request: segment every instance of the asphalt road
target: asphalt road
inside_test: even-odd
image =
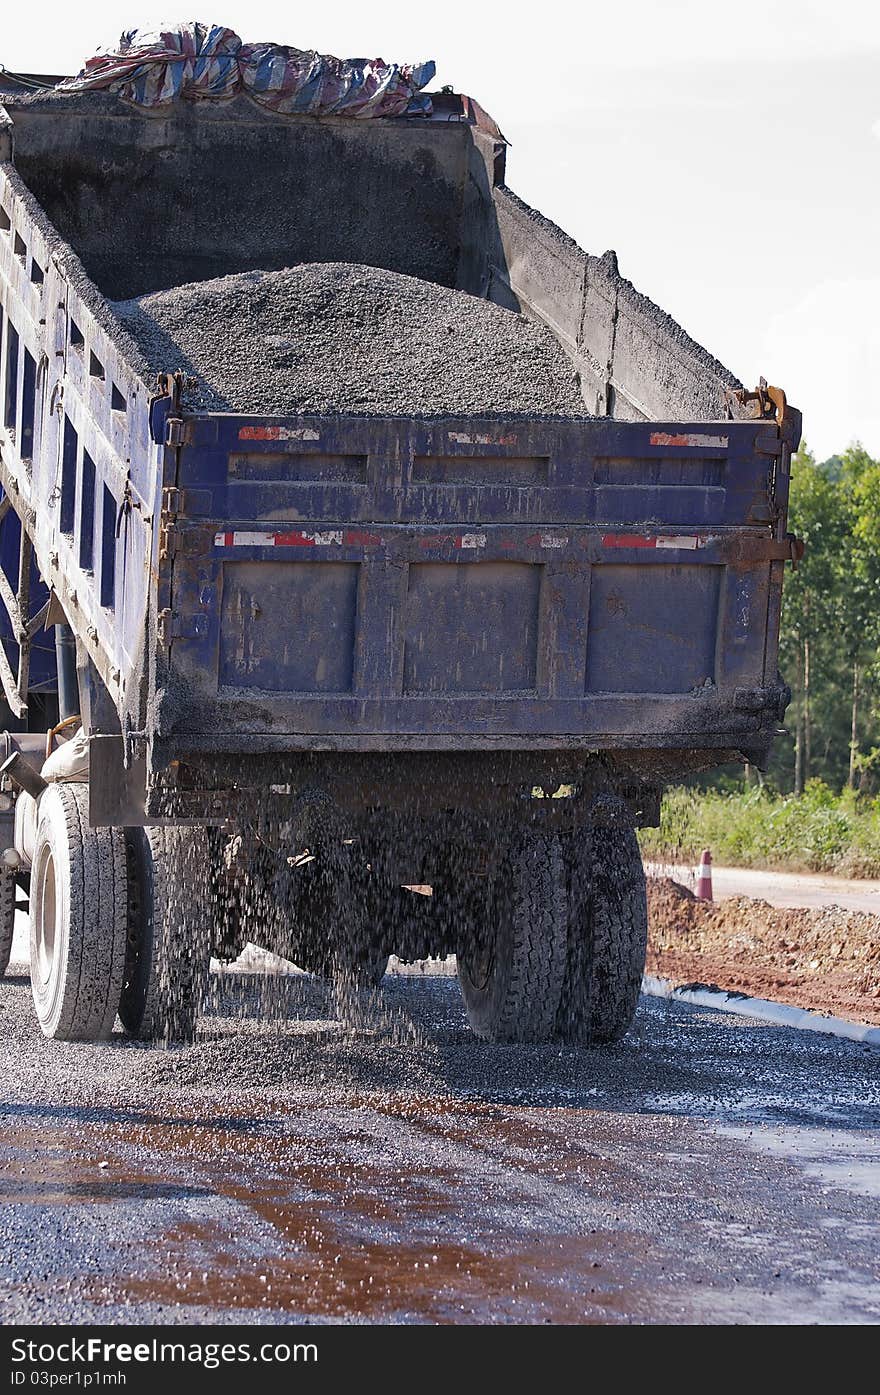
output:
[[[379,996],[341,1026],[328,990],[317,979],[236,972],[214,980],[211,1009],[196,1046],[165,1051],[115,1041],[100,1047],[44,1042],[36,1026],[23,973],[0,982],[0,1195],[0,1322],[196,1322],[253,1321],[700,1323],[877,1322],[880,1318],[880,1051],[660,1000],[642,1000],[633,1034],[610,1050],[484,1046],[469,1035],[454,978],[389,975]]]
[[[764,870],[713,866],[713,892],[715,901],[738,895],[761,899],[774,906],[816,908],[833,905],[880,916],[880,881],[842,878],[824,875],[783,873]],[[645,864],[649,874],[671,876],[694,889],[696,884],[695,868],[687,865],[654,863]]]

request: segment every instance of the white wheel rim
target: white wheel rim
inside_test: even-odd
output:
[[[58,929],[58,903],[54,858],[48,848],[40,864],[35,911],[35,954],[38,977],[41,986],[47,986],[52,977],[59,940]]]

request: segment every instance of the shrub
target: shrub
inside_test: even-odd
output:
[[[702,790],[674,787],[663,798],[660,828],[641,830],[640,840],[645,858],[667,863],[695,862],[704,846],[709,848],[717,862],[749,867],[764,867],[796,871],[829,872],[852,877],[880,878],[880,799],[860,802],[850,790],[839,796],[821,781],[810,781],[802,797],[780,796],[764,787]]]

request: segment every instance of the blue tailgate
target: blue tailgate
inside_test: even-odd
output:
[[[766,724],[779,708],[776,650],[787,491],[787,450],[775,425],[765,421],[680,424],[561,420],[308,418],[272,419],[220,415],[188,418],[182,423],[173,503],[170,591],[161,631],[173,678],[165,695],[162,728],[177,751],[226,750],[464,748],[731,744]]]

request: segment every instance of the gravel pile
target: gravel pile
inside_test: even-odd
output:
[[[199,380],[186,392],[185,405],[192,411],[238,411],[256,413],[340,413],[425,416],[492,413],[588,417],[572,365],[548,329],[489,302],[427,281],[368,266],[344,263],[314,263],[274,272],[255,271],[184,285],[112,306],[153,370],[183,372]]]

